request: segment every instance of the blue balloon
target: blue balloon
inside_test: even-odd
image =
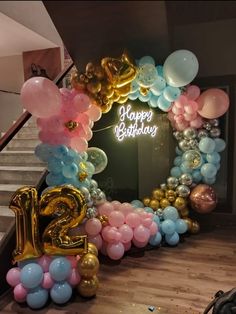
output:
[[[180,156],[183,155],[182,149],[181,151],[180,149],[177,145],[175,149],[176,154]]]
[[[64,165],[64,163],[60,160],[56,158],[52,157],[54,158],[51,158],[48,162],[48,170],[51,172],[56,173],[54,174],[61,173],[62,168]]]
[[[161,95],[163,91],[166,86],[166,82],[163,77],[159,76],[158,76],[155,81],[155,82],[150,88],[151,92],[156,96],[160,96]]]
[[[46,182],[48,186],[53,186],[60,185],[65,183],[65,177],[63,177],[63,175],[59,173],[60,174],[49,173],[46,178]]]
[[[220,168],[220,163],[216,163],[215,166],[217,170],[217,172]]]
[[[214,139],[215,145],[215,150],[216,152],[220,152],[224,151],[225,147],[226,147],[226,143],[223,139],[219,138],[215,138],[217,139]]]
[[[66,282],[62,282],[58,283],[55,283],[51,289],[50,291],[50,295],[53,301],[54,302],[58,304],[63,304],[67,302],[68,302],[71,297],[72,293],[72,289],[70,285]]]
[[[163,211],[163,216],[165,220],[169,219],[173,221],[176,221],[179,217],[179,216],[178,212],[176,208],[172,206],[167,206]]]
[[[62,169],[62,174],[67,178],[72,178],[77,175],[77,174],[79,170],[78,166],[74,163],[70,163],[72,164],[64,165]]]
[[[217,170],[214,164],[208,163],[204,164],[201,168],[201,173],[204,177],[211,178],[215,177],[217,172]]]
[[[138,62],[138,65],[141,66],[145,64],[151,64],[155,66],[155,60],[150,56],[146,56],[142,57]]]
[[[173,234],[175,231],[175,224],[172,220],[168,219],[167,219],[163,221],[161,225],[161,227],[162,231],[166,234]]]
[[[160,223],[160,219],[158,215],[155,215],[153,216],[153,220],[159,227]]]
[[[139,100],[142,102],[148,102],[150,99],[152,95],[149,91],[147,94],[148,95],[143,96],[145,95],[140,94],[139,96]]]
[[[209,185],[211,185],[215,183],[216,179],[216,177],[210,177],[212,178],[204,177],[203,180],[203,182]]]
[[[170,108],[172,105],[172,103],[166,99],[163,95],[159,95],[161,96],[158,98],[157,104],[158,102],[158,107],[163,111],[167,112]]]
[[[131,92],[132,94],[139,91],[139,86],[136,80],[133,80],[131,83]]]
[[[208,137],[205,137],[201,139],[199,143],[199,148],[201,152],[208,154],[210,154],[214,152],[216,145],[214,140]]]
[[[43,307],[46,303],[48,299],[48,292],[47,290],[40,287],[38,287],[34,289],[29,291],[27,295],[26,299],[28,306],[32,308],[33,309],[38,309]]]
[[[158,107],[158,103],[157,103],[159,96],[152,95],[149,101],[148,102],[149,106],[152,108],[157,108]]]
[[[154,210],[152,208],[148,207],[144,207],[145,212],[150,213],[154,213]]]
[[[88,156],[87,152],[82,152],[81,154],[80,152],[80,157],[85,161],[87,161],[88,157]]]
[[[162,77],[163,78],[164,78],[163,71],[163,66],[160,65],[156,66],[156,67],[158,75]]]
[[[184,161],[180,166],[180,171],[181,169],[182,173],[192,173],[193,170],[189,167],[189,165],[188,161]]]
[[[144,204],[139,200],[133,200],[131,203],[132,206],[136,208],[144,208]]]
[[[181,234],[185,233],[188,229],[187,223],[182,219],[177,219],[175,223],[176,231],[177,233]]]
[[[177,245],[179,242],[179,236],[177,232],[173,232],[175,233],[169,235],[167,234],[165,235],[165,239],[168,244],[172,246]]]
[[[194,170],[192,173],[193,182],[195,183],[199,183],[202,179],[202,176],[200,170]]]
[[[176,166],[180,166],[182,162],[182,157],[181,156],[177,156],[174,160],[174,165]]]
[[[41,161],[46,162],[53,156],[53,151],[51,146],[47,144],[43,143],[42,143],[38,145],[37,145],[35,149],[35,154]]]
[[[172,102],[176,100],[180,96],[180,92],[181,93],[179,88],[170,86],[168,86],[164,89],[163,93],[164,97],[169,101]]]
[[[61,257],[54,259],[51,263],[49,267],[49,272],[53,279],[57,281],[62,281],[66,279],[69,275],[71,270],[71,265],[69,261],[64,257]]]
[[[178,178],[182,175],[182,172],[180,168],[178,167],[172,167],[170,172],[171,176]]]
[[[208,154],[206,155],[206,159],[209,163],[216,164],[220,162],[221,158],[219,154],[220,153],[214,152],[212,154]]]
[[[153,246],[156,246],[160,244],[162,240],[162,236],[160,232],[157,232],[155,235],[151,236],[149,240],[149,244]]]
[[[128,98],[131,100],[136,100],[139,96],[140,95],[138,91],[135,92],[131,94],[129,94]]]
[[[20,275],[20,281],[25,288],[30,288],[28,289],[36,288],[42,282],[43,278],[43,271],[40,265],[39,265],[35,263],[29,263],[22,268]]]
[[[56,146],[54,149],[54,156],[57,158],[62,160],[68,155],[69,151],[68,147],[64,145],[58,145],[60,146]]]

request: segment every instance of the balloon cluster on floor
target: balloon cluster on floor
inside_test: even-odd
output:
[[[21,97],[23,107],[36,117],[41,142],[35,149],[36,156],[46,164],[48,172],[46,180],[48,186],[39,199],[36,190],[31,187],[24,187],[17,191],[13,197],[10,206],[16,215],[17,243],[13,256],[18,265],[7,273],[7,281],[14,289],[14,297],[17,302],[26,302],[32,308],[39,308],[45,305],[50,294],[52,301],[61,305],[70,299],[73,287],[77,286],[77,290],[82,296],[89,297],[95,295],[98,287],[97,275],[99,264],[97,257],[97,250],[114,260],[118,260],[133,246],[140,248],[150,245],[155,247],[163,244],[174,246],[178,244],[182,235],[187,232],[197,233],[200,227],[197,221],[190,219],[191,210],[201,213],[209,213],[216,207],[217,198],[212,186],[215,182],[221,159],[220,153],[225,149],[226,142],[221,138],[220,117],[227,112],[229,105],[229,98],[223,90],[214,88],[201,92],[198,86],[190,84],[198,73],[198,62],[196,56],[188,50],[179,50],[172,53],[162,65],[156,65],[152,57],[146,56],[135,62],[125,53],[119,58],[103,58],[99,64],[88,63],[85,72],[73,72],[71,79],[72,89],[63,88],[59,89],[52,81],[42,77],[32,77],[22,86]],[[166,113],[173,128],[173,134],[177,142],[175,159],[168,178],[159,186],[155,186],[150,196],[126,204],[115,200],[108,202],[105,194],[94,179],[94,175],[103,171],[108,161],[105,152],[95,147],[88,147],[88,142],[93,136],[92,130],[94,123],[100,119],[103,113],[109,112],[115,103],[122,104],[136,99],[147,104],[151,110],[160,110]],[[51,216],[52,220],[40,236],[39,232],[39,216]]]

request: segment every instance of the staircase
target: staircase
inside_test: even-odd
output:
[[[37,159],[34,153],[35,146],[39,144],[38,135],[38,130],[36,126],[35,119],[31,118],[6,147],[0,154],[0,247],[1,245],[1,241],[4,241],[4,235],[7,231],[9,227],[14,220],[14,213],[8,208],[11,197],[16,190],[22,186],[27,185],[31,185],[35,186],[38,182],[42,175],[43,170],[45,169],[45,165]]]

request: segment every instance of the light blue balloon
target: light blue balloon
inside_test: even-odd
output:
[[[214,138],[215,146],[215,150],[216,152],[220,152],[224,151],[226,146],[226,142],[222,139],[220,138],[216,138],[215,140]]]
[[[199,148],[201,152],[208,154],[210,154],[214,152],[216,145],[214,140],[208,137],[205,137],[201,139],[199,143]]]
[[[35,263],[29,263],[22,268],[20,275],[20,281],[24,287],[30,289],[35,288],[39,285],[40,285],[43,279],[43,271],[40,265],[39,265]]]
[[[93,175],[95,171],[95,167],[94,166],[91,162],[87,161],[86,164],[88,174]]]
[[[163,95],[160,95],[157,102],[158,104],[158,106],[162,111],[167,112],[170,108],[172,105],[172,103],[166,99]]]
[[[151,92],[156,96],[160,96],[165,88],[166,86],[166,82],[163,77],[159,76],[158,76],[155,81],[155,82],[150,88]]]
[[[148,102],[150,99],[152,95],[151,92],[148,92],[147,95],[143,96],[145,95],[140,94],[139,96],[139,100],[142,102]]]
[[[54,156],[57,158],[62,160],[68,155],[69,151],[68,147],[64,145],[58,145],[60,146],[56,146],[54,149]]]
[[[174,165],[176,166],[180,166],[182,162],[182,157],[181,156],[177,156],[174,160]]]
[[[47,290],[40,287],[38,287],[34,289],[29,291],[27,295],[26,299],[28,306],[32,308],[33,309],[38,309],[43,307],[46,303],[48,299],[48,295],[49,295]]]
[[[87,152],[84,152],[80,153],[81,158],[85,161],[87,161],[88,157],[88,156]]]
[[[156,67],[158,75],[162,77],[163,79],[164,77],[163,70],[163,66],[160,65],[156,66]]]
[[[143,57],[139,60],[138,65],[141,66],[145,64],[151,64],[155,66],[155,60],[150,56],[145,56]]]
[[[166,234],[173,234],[175,231],[175,224],[172,220],[168,219],[167,219],[163,221],[161,225],[161,227],[162,231]]]
[[[157,108],[158,106],[158,101],[157,103],[159,96],[152,95],[149,101],[148,102],[149,106],[152,108]]]
[[[180,167],[175,167],[171,168],[170,172],[171,176],[178,178],[182,175],[182,173]]]
[[[176,145],[175,151],[177,155],[182,156],[183,154],[182,150],[179,150],[181,149],[177,146]]]
[[[86,179],[81,182],[80,181],[81,186],[83,186],[89,189],[91,184],[91,180],[88,178],[86,178]]]
[[[71,265],[69,261],[64,257],[59,257],[61,258],[57,258],[52,261],[49,267],[49,272],[52,278],[56,281],[62,281],[66,279],[69,275],[71,270]]]
[[[172,206],[167,206],[163,211],[163,216],[165,220],[170,219],[168,220],[176,221],[179,217],[179,216],[178,212],[176,208]]]
[[[201,172],[202,176],[209,178],[212,178],[216,176],[217,170],[214,164],[208,163],[204,164],[201,168]]]
[[[152,208],[148,207],[144,207],[145,212],[150,213],[152,213],[153,215],[154,211]]]
[[[188,161],[184,161],[180,166],[180,171],[181,169],[182,173],[190,173],[190,175],[193,171],[194,170],[190,168],[189,165]]]
[[[131,92],[132,94],[138,91],[139,91],[139,86],[136,80],[133,80],[131,83]]]
[[[201,182],[202,178],[202,176],[200,170],[194,170],[192,173],[193,182],[197,183]]]
[[[62,174],[67,178],[72,178],[77,175],[77,174],[79,170],[78,166],[74,163],[70,163],[72,164],[67,164],[63,166],[62,170]]]
[[[53,151],[51,146],[47,144],[43,143],[42,143],[38,145],[37,145],[35,149],[35,154],[41,161],[46,162],[53,156]]]
[[[211,153],[213,154],[208,154],[206,155],[206,159],[209,163],[216,164],[220,162],[221,158],[219,153],[215,152]]]
[[[140,95],[138,91],[137,92],[130,94],[129,94],[128,98],[131,100],[136,100],[139,96]]]
[[[220,163],[216,163],[215,166],[217,170],[218,172],[220,168]]]
[[[179,88],[170,86],[168,86],[164,89],[163,93],[164,97],[169,101],[172,102],[179,98],[180,94],[181,93]]]
[[[56,173],[54,174],[61,173],[62,169],[62,168],[64,165],[64,163],[60,160],[56,158],[51,158],[48,162],[48,170],[51,172]]]
[[[160,219],[158,215],[155,215],[153,216],[153,220],[159,227],[160,223]]]
[[[155,235],[151,236],[149,240],[149,244],[153,246],[157,246],[161,243],[162,239],[162,236],[160,232],[157,232]]]
[[[174,246],[178,244],[179,242],[179,236],[177,232],[173,232],[175,233],[169,235],[167,234],[165,235],[165,239],[167,243],[168,244],[172,246]]]
[[[207,177],[203,177],[203,183],[210,185],[214,184],[216,180],[216,177],[209,178]]]
[[[163,67],[163,71],[164,77],[169,85],[171,86],[178,87],[182,87],[188,85],[196,76],[197,75],[199,66],[198,61],[196,57],[191,51],[185,50],[178,50],[169,55],[168,57],[165,61]]]
[[[63,304],[69,301],[72,295],[72,289],[70,285],[66,282],[61,282],[59,283],[55,283],[51,289],[50,292],[51,299],[56,303],[59,304]]]
[[[178,234],[182,234],[186,232],[188,229],[187,223],[182,219],[177,219],[175,223],[176,231]]]
[[[136,208],[144,208],[144,204],[139,200],[133,200],[131,203],[132,206]]]

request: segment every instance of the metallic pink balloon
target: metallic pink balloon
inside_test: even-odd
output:
[[[209,213],[213,210],[215,209],[217,202],[217,198],[215,192],[212,187],[209,186],[205,184],[199,184],[191,191],[190,198],[191,205],[194,210],[199,213]]]

